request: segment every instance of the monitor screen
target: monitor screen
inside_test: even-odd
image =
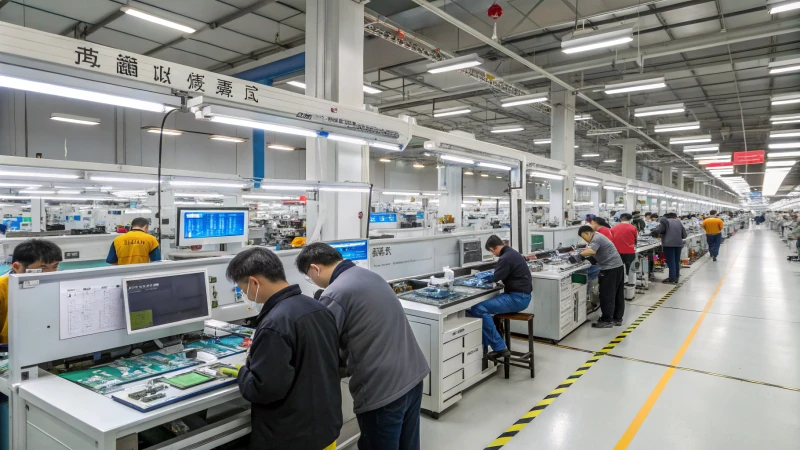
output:
[[[242,242],[246,240],[248,228],[248,208],[212,208],[208,209],[192,208],[178,208],[178,246]]]
[[[201,322],[211,317],[211,303],[208,293],[207,274],[205,270],[193,272],[166,274],[145,277],[123,278],[123,293],[125,304],[126,321],[129,333],[141,332],[195,322]]]

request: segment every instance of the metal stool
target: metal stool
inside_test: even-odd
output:
[[[502,320],[504,325],[504,340],[508,348],[511,352],[511,356],[503,358],[503,361],[497,360],[504,365],[504,378],[509,379],[509,367],[513,366],[530,369],[531,378],[535,378],[534,361],[534,349],[533,326],[534,314],[520,313],[508,313],[506,314],[497,314],[493,316],[496,319]],[[519,352],[511,350],[511,339],[510,320],[523,321],[527,321],[528,335],[528,352]]]

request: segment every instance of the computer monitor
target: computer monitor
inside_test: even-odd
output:
[[[203,321],[211,318],[211,298],[209,292],[207,271],[204,269],[186,272],[172,272],[122,279],[126,324],[128,334],[143,332]]]
[[[231,243],[243,243],[247,240],[248,226],[248,208],[243,207],[193,208],[177,208],[177,246],[184,246]]]

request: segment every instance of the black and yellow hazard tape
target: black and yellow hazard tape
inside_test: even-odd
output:
[[[648,317],[678,290],[692,275],[692,273],[674,287],[643,313],[628,327],[599,351],[592,352],[593,356],[562,382],[543,399],[487,446],[484,450],[495,450],[504,446],[538,416],[596,363],[605,356],[629,335]]]

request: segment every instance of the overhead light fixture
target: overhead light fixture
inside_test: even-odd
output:
[[[769,149],[787,149],[800,148],[800,142],[789,142],[787,143],[770,143],[769,145]]]
[[[506,166],[497,164],[484,162],[480,162],[479,164],[478,162],[478,166],[483,167],[502,170],[507,170],[507,171],[511,170],[511,167]]]
[[[76,124],[87,125],[98,125],[101,123],[100,119],[67,114],[53,113],[50,117],[51,120]]]
[[[528,174],[532,177],[533,177],[552,180],[563,180],[564,176],[563,175],[547,172],[537,171],[533,171]]]
[[[238,126],[241,126],[280,133],[309,137],[318,137],[317,132],[311,130],[286,126],[269,123],[218,115],[209,116],[209,120],[216,123],[221,123]]]
[[[420,195],[421,193],[417,191],[418,192],[411,192],[391,191],[384,191],[379,194],[384,195],[394,195],[409,196]]]
[[[282,185],[266,185],[262,184],[260,189],[263,191],[309,191],[314,189],[314,187],[305,185],[294,185],[290,184]]]
[[[573,182],[576,185],[587,186],[591,187],[595,187],[599,186],[599,182],[593,182],[578,180],[577,180]]]
[[[364,85],[363,87],[363,91],[368,94],[378,94],[382,92],[382,90],[378,89],[368,85]]]
[[[271,144],[267,146],[267,148],[284,151],[293,151],[296,149],[293,147],[284,145],[276,144]]]
[[[711,135],[695,135],[697,136],[675,137],[669,140],[670,145],[687,144],[694,143],[700,143],[711,142]]]
[[[46,195],[51,195],[56,193],[56,191],[48,190],[25,189],[24,189],[19,191],[19,193],[24,194],[33,195],[31,194]]]
[[[204,198],[221,198],[225,197],[221,194],[215,193],[197,193],[181,192],[177,192],[173,194],[176,197]]]
[[[772,62],[768,64],[769,74],[777,74],[796,71],[800,71],[800,58],[795,58],[791,59]]]
[[[393,151],[402,151],[402,147],[398,144],[392,144],[380,142],[369,142],[368,144],[370,147],[383,149]]]
[[[603,163],[614,163],[618,160],[614,159],[606,159],[608,160],[604,160]]]
[[[774,196],[777,192],[786,176],[790,170],[789,168],[766,168],[762,184],[762,196]]]
[[[640,154],[653,153],[656,151],[653,149],[645,149],[641,150],[637,150],[637,152],[635,153]]]
[[[154,185],[159,182],[155,179],[128,178],[123,177],[105,176],[92,176],[89,178],[93,181],[110,182],[116,182],[138,184],[145,184]]]
[[[794,160],[787,160],[785,161],[767,161],[766,163],[766,167],[791,167],[798,161]],[[19,191],[22,192],[24,191]]]
[[[363,139],[347,136],[329,133],[320,136],[333,140],[357,145],[367,145],[367,141]]]
[[[473,175],[475,174],[471,171],[468,170],[464,172],[464,175]]]
[[[154,23],[171,28],[190,34],[194,33],[196,29],[162,18],[156,16],[127,6],[120,7],[120,10],[129,15]]]
[[[0,182],[0,187],[7,188],[13,188],[17,187],[26,188],[38,188],[42,186],[38,184],[22,183],[10,183]]]
[[[305,90],[306,88],[306,84],[302,82],[294,80],[290,81],[286,82],[288,83],[285,83],[295,87],[300,88]]]
[[[416,168],[424,168],[425,166],[423,164],[416,162],[414,164],[413,162],[413,167]]]
[[[158,103],[145,101],[113,95],[56,85],[0,75],[0,87],[15,89],[93,102],[148,111],[160,113],[166,112],[174,108]]]
[[[211,135],[208,139],[222,141],[226,142],[241,143],[247,142],[246,138],[233,137],[220,135]]]
[[[685,112],[685,107],[684,103],[679,103],[673,104],[638,108],[634,109],[634,117],[644,117],[660,115],[665,115],[681,113]]]
[[[183,131],[171,129],[164,128],[163,130],[159,127],[143,127],[143,129],[150,133],[160,134],[174,136],[182,135]]]
[[[426,67],[428,73],[439,73],[463,69],[480,65],[485,61],[475,53],[467,55],[444,60],[428,64]]]
[[[474,161],[469,159],[455,156],[451,155],[441,155],[441,159],[446,161],[459,162],[457,163],[467,164],[471,165],[475,163]]]
[[[574,120],[577,121],[591,120],[592,118],[591,114],[577,114],[575,115],[574,116]]]
[[[471,108],[460,106],[458,107],[441,109],[433,111],[433,117],[437,118],[438,117],[444,117],[463,114],[467,114],[471,112]]]
[[[781,124],[796,123],[800,123],[800,114],[796,114],[774,115],[770,117],[770,121],[774,125]]]
[[[771,105],[775,106],[776,105],[782,105],[787,104],[800,103],[800,93],[792,93],[788,94],[782,94],[771,97]]]
[[[800,137],[800,130],[787,130],[785,131],[771,131],[769,137],[772,138],[799,137]]]
[[[730,161],[731,159],[731,155],[729,154],[719,154],[717,155],[696,156],[695,155],[694,160],[713,160],[726,161],[724,160]],[[722,159],[725,158],[727,159]]]
[[[282,200],[295,199],[295,197],[287,196],[262,195],[254,195],[248,194],[246,195],[242,195],[242,199],[246,199],[269,200]]]
[[[76,179],[80,177],[79,175],[67,174],[48,173],[34,172],[22,172],[4,171],[0,171],[0,176],[22,177],[41,178],[66,179]]]
[[[535,144],[533,145],[545,145],[550,144],[552,143],[552,139],[548,139],[534,139],[533,143]]]
[[[76,195],[81,193],[81,191],[79,190],[59,190],[58,189],[57,194],[62,195]]]
[[[712,144],[708,145],[685,146],[682,150],[686,153],[696,152],[711,151],[719,151],[719,144]]]
[[[570,54],[616,46],[628,43],[633,41],[633,26],[624,26],[585,33],[575,32],[562,41],[561,45],[563,53]]]
[[[607,184],[603,186],[603,189],[607,190],[616,191],[623,191],[626,189],[622,186],[613,185],[609,184]]]
[[[587,158],[598,157],[601,155],[598,153],[585,153],[587,154],[582,154],[582,157]]]
[[[800,151],[791,151],[789,152],[771,152],[767,154],[767,157],[771,159],[774,158],[796,157],[800,157]]]
[[[700,128],[700,122],[688,122],[686,123],[666,124],[660,125],[656,125],[653,130],[657,133],[666,132],[680,131],[691,130]]]
[[[489,131],[492,133],[504,133],[522,131],[524,130],[524,127],[517,125],[509,125],[505,126],[500,126],[494,127]]]
[[[497,179],[501,179],[503,177],[499,176],[496,176]]]
[[[173,204],[179,206],[213,206],[217,204],[213,202],[195,201],[174,201]]]
[[[622,93],[633,92],[665,88],[666,86],[664,77],[648,79],[618,83],[605,86],[604,90],[605,94],[610,95]]]
[[[482,174],[479,176],[483,177],[487,177],[490,175],[486,174]]]
[[[605,135],[618,134],[622,132],[622,130],[614,129],[594,129],[589,131],[585,134],[589,137]]]
[[[195,187],[210,187],[233,188],[242,188],[247,185],[244,183],[235,183],[213,182],[196,181],[184,180],[173,180],[169,182],[172,186]]]
[[[505,108],[527,104],[538,103],[544,102],[548,100],[548,93],[534,93],[534,94],[505,98],[500,100],[501,106]]]
[[[379,161],[384,163],[388,163],[391,162],[391,159],[384,158],[380,158]]]

